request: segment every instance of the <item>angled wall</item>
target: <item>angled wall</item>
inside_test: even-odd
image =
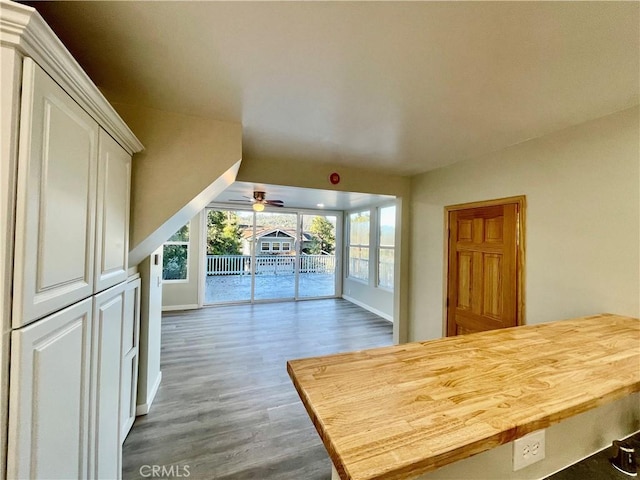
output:
[[[129,264],[135,266],[157,248],[234,180],[242,158],[242,124],[218,121],[142,107],[114,103],[115,108],[145,146],[145,150],[134,157],[132,172],[132,185],[130,249]]]

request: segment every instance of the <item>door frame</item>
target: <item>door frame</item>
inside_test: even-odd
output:
[[[443,263],[444,267],[443,272],[443,313],[442,334],[443,338],[447,336],[447,323],[449,306],[447,301],[448,297],[449,255],[449,218],[451,212],[460,210],[509,204],[518,204],[517,224],[516,281],[516,326],[526,325],[525,308],[525,266],[526,238],[525,234],[526,230],[526,196],[524,195],[510,197],[445,206],[444,209],[444,254]]]

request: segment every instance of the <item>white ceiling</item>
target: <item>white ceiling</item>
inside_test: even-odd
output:
[[[640,2],[141,2],[76,1],[34,3],[90,75],[111,100],[242,123],[244,159],[278,158],[298,162],[328,162],[408,175],[479,156],[554,131],[639,104],[640,39]]]
[[[285,208],[291,208],[321,210],[352,210],[373,205],[388,204],[393,202],[394,196],[374,195],[362,193],[309,189],[283,186],[259,184],[244,182],[235,182],[213,201],[217,203],[227,203],[231,200],[247,200],[245,207],[250,207],[254,191],[265,191],[267,200],[283,200]],[[267,206],[267,210],[272,210],[278,207]],[[234,204],[242,206],[240,202]]]

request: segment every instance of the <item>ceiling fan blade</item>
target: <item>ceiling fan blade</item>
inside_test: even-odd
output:
[[[228,199],[228,202],[237,203],[252,203],[252,201],[251,200],[237,199]]]
[[[282,200],[266,200],[265,203],[266,203],[273,206],[279,207],[283,207],[284,203]]]

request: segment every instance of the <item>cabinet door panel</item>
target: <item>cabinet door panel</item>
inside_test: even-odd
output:
[[[92,351],[93,376],[92,389],[92,398],[94,399],[93,426],[90,437],[92,457],[90,466],[91,476],[97,479],[115,479],[121,477],[120,407],[121,356],[121,343],[124,306],[124,291],[127,284],[123,283],[95,296]]]
[[[29,58],[24,60],[22,105],[21,109],[16,221],[14,303],[13,326],[17,328],[91,295],[93,291],[93,274],[98,126],[94,120],[71,99],[47,74]]]
[[[8,469],[7,478],[81,479],[87,477],[89,407],[91,321],[92,299],[88,299],[12,333]]]
[[[121,440],[123,443],[135,420],[136,412],[138,364],[140,305],[140,289],[141,283],[140,279],[128,281],[125,296],[124,315],[122,337],[122,348],[121,407]]]
[[[101,128],[99,140],[98,181],[97,214],[96,221],[96,244],[95,291],[101,291],[127,279],[130,181],[131,163],[131,156]]]

